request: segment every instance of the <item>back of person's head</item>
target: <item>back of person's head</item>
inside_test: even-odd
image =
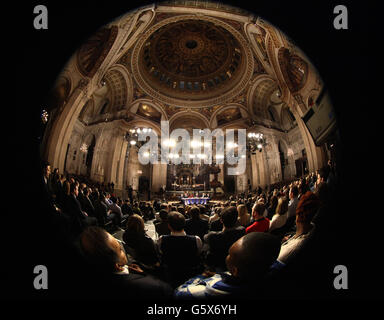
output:
[[[317,195],[316,195],[310,191],[308,191],[303,195],[301,196],[296,209],[296,221],[300,223],[308,224],[310,223],[317,212],[321,204],[320,200]]]
[[[79,187],[78,186],[76,183],[71,183],[70,186],[70,193],[74,193],[75,189]]]
[[[238,217],[238,212],[236,207],[235,206],[231,206],[224,209],[221,215],[221,219],[223,224],[226,228],[232,228],[236,224]]]
[[[196,206],[194,206],[190,209],[189,213],[192,219],[199,219],[200,215],[201,212],[200,207]]]
[[[126,230],[129,232],[139,233],[143,233],[144,231],[144,222],[143,218],[139,215],[138,214],[134,214],[130,216],[127,221],[127,226]]]
[[[297,197],[299,194],[299,190],[297,186],[295,185],[291,187],[290,191],[294,197]]]
[[[164,209],[168,211],[168,204],[166,203],[162,203],[161,202],[160,209]]]
[[[233,275],[239,278],[243,281],[251,281],[254,279],[258,279],[269,270],[270,266],[275,262],[279,254],[281,245],[279,238],[271,234],[259,232],[252,232],[242,237],[231,246],[226,261],[228,269]]]
[[[118,256],[116,252],[110,244],[110,236],[107,231],[99,227],[92,226],[87,228],[81,233],[80,238],[80,244],[82,251],[82,253],[87,263],[91,264],[97,271],[108,272],[113,272],[115,269],[115,265],[118,261]]]
[[[113,196],[109,199],[115,204],[117,203],[117,198]]]
[[[288,205],[289,203],[287,197],[283,196],[285,197],[281,197],[278,199],[278,203],[275,212],[276,214],[281,215],[285,214],[288,210]]]
[[[184,215],[185,215],[185,210],[183,206],[178,206],[177,209],[178,212]]]
[[[253,207],[253,212],[254,212],[259,215],[260,215],[260,216],[264,214],[265,208],[265,204],[262,202],[256,202]]]
[[[205,214],[206,212],[206,207],[203,205],[199,205],[197,206],[199,210],[200,215],[201,214]]]
[[[171,228],[175,231],[181,231],[184,229],[185,225],[185,217],[180,213],[176,211],[171,211],[168,216],[168,223]]]
[[[167,221],[168,215],[168,211],[164,209],[161,209],[159,212],[160,219],[163,221]]]
[[[237,208],[238,214],[240,217],[246,215],[247,213],[247,208],[245,204],[239,204]]]

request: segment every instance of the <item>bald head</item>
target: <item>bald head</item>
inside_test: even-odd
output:
[[[83,254],[88,263],[89,263],[101,271],[111,272],[120,270],[122,266],[128,263],[127,258],[124,251],[117,240],[110,234],[102,228],[93,226],[85,229],[80,236],[80,242]]]
[[[271,234],[259,232],[253,232],[244,236],[237,241],[230,247],[226,261],[227,266],[232,275],[241,279],[242,280],[249,280],[256,275],[265,273],[276,260],[280,251],[280,247],[281,245],[279,239]]]

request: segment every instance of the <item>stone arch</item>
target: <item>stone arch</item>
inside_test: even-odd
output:
[[[129,91],[132,99],[132,88],[128,91],[128,86],[127,82],[129,82],[127,73],[125,75],[121,72],[121,68],[112,68],[105,74],[104,79],[108,88],[108,94],[110,98],[110,104],[108,110],[110,112],[118,111],[124,109],[129,102]]]
[[[180,128],[186,126],[182,123],[187,121],[188,120],[191,124],[191,126],[196,126],[196,129],[201,128],[201,129],[210,128],[210,125],[208,121],[203,115],[196,111],[188,110],[187,111],[183,111],[179,112],[174,115],[169,119],[171,131],[175,128],[178,128],[177,125],[180,124]]]
[[[269,105],[269,99],[272,93],[278,86],[274,79],[268,76],[262,75],[257,77],[249,90],[247,94],[247,103],[249,110],[249,114],[255,117],[269,118],[266,107]]]
[[[209,125],[210,125],[210,128],[215,128],[219,126],[218,124],[217,117],[222,114],[231,109],[238,109],[238,112],[233,116],[239,118],[233,120],[239,120],[248,119],[249,117],[249,113],[247,109],[243,105],[236,103],[231,103],[223,106],[224,107],[219,108],[212,114]]]
[[[95,112],[95,104],[93,98],[90,98],[84,105],[84,106],[80,112],[79,116],[79,120],[86,123],[94,114]]]
[[[151,100],[143,98],[142,99],[138,99],[133,102],[128,108],[129,111],[142,117],[148,117],[148,119],[150,119],[155,122],[160,123],[160,121],[164,121],[168,120],[168,117],[166,111],[157,104]],[[152,112],[153,114],[153,111],[160,113],[160,117],[159,115],[152,117],[150,115],[151,111],[149,111],[148,115],[145,114],[145,110],[141,112],[140,111],[140,105],[146,105],[151,107],[149,108],[153,108]]]

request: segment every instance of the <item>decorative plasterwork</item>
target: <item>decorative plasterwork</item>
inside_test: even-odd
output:
[[[206,107],[228,102],[232,98],[237,95],[240,91],[246,87],[253,74],[254,66],[254,60],[253,55],[248,43],[240,33],[230,25],[218,19],[208,16],[182,15],[166,19],[153,26],[145,32],[136,44],[132,52],[131,67],[133,75],[139,87],[150,96],[166,104],[176,106],[186,106],[195,108],[202,107]],[[243,69],[239,78],[230,89],[217,93],[211,98],[200,100],[196,100],[180,99],[168,96],[161,92],[154,89],[150,83],[145,78],[140,69],[140,53],[144,44],[153,33],[165,25],[184,20],[201,20],[210,22],[223,28],[230,32],[233,36],[240,44],[243,55],[242,67]]]

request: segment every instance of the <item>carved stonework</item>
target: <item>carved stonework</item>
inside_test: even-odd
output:
[[[80,72],[85,76],[89,77],[93,77],[96,72],[100,67],[102,63],[106,57],[112,46],[117,36],[118,30],[118,26],[113,26],[110,28],[102,28],[88,39],[79,49],[77,53],[77,62]]]
[[[297,92],[304,87],[307,79],[308,69],[308,64],[300,57],[296,55],[291,53],[289,49],[285,48],[280,48],[278,53],[278,57],[281,71],[284,77],[284,79],[289,89],[292,93]]]

